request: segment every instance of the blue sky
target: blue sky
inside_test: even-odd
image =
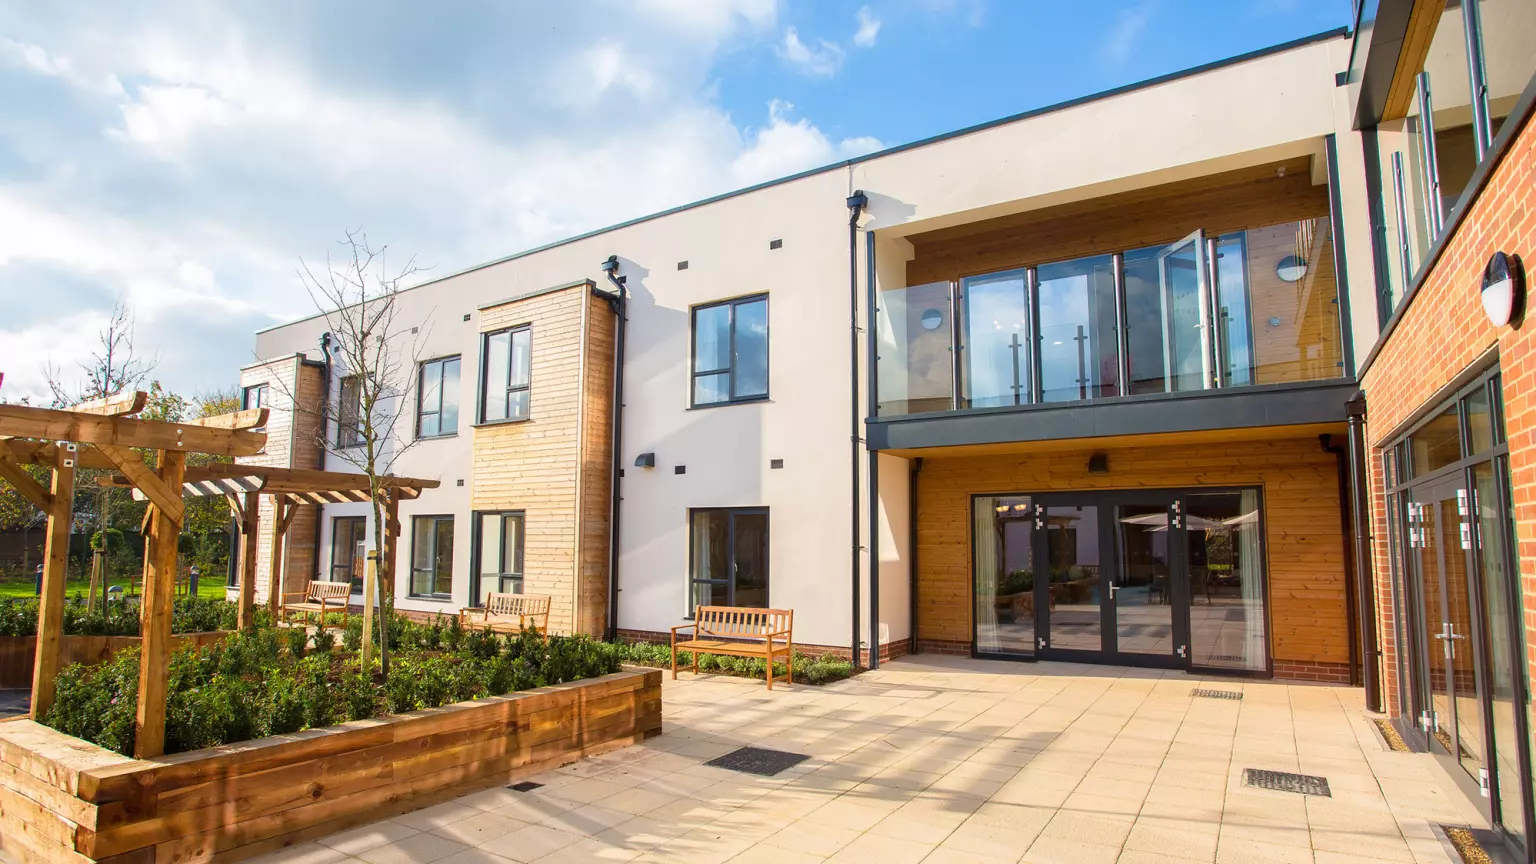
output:
[[[159,378],[183,393],[230,385],[252,356],[253,330],[316,311],[293,271],[301,258],[319,259],[352,226],[442,274],[528,247],[747,184],[1343,26],[1350,0],[581,0],[469,3],[147,0],[137,2],[0,0],[0,309],[0,398],[41,393],[43,361],[71,369],[119,297],[135,310],[140,350],[160,356]]]

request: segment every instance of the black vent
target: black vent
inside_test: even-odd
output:
[[[677,465],[674,469],[674,473],[678,475],[682,475],[686,473],[686,465]]]
[[[508,789],[519,792],[528,792],[540,788],[542,788],[543,784],[530,781],[523,781],[518,783],[507,786]]]
[[[463,487],[464,485],[464,480],[459,478],[456,482],[456,486],[459,487]]]
[[[774,776],[782,771],[808,759],[806,755],[755,747],[743,747],[705,763],[707,765],[762,776]]]
[[[1247,768],[1244,772],[1244,786],[1324,797],[1332,797],[1327,778],[1318,776],[1276,771]]]
[[[770,462],[770,469],[782,469],[784,466],[784,460],[781,458],[777,459],[772,459]]]
[[[770,250],[776,250],[782,248],[783,244],[782,239],[774,239],[770,241]]]
[[[1192,697],[1234,700],[1240,700],[1244,697],[1241,691],[1231,691],[1200,688],[1196,688],[1191,692]]]
[[[683,261],[679,261],[677,265],[677,270],[681,271],[689,269],[689,262],[686,260]]]
[[[471,315],[467,313],[465,315],[464,313],[462,320],[466,322],[471,320]]]

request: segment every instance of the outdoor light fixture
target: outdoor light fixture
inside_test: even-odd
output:
[[[1276,268],[1276,276],[1284,282],[1293,283],[1302,279],[1308,271],[1308,266],[1305,260],[1297,255],[1288,255],[1280,260]]]
[[[634,463],[635,467],[642,468],[654,468],[656,463],[654,452],[647,452],[639,455]]]
[[[1099,453],[1091,455],[1088,464],[1088,473],[1098,473],[1096,474],[1109,473],[1108,463],[1107,454]]]
[[[928,309],[922,315],[920,320],[923,328],[930,331],[935,330],[941,326],[943,322],[943,313],[937,309]]]
[[[1519,319],[1523,312],[1525,290],[1522,265],[1518,256],[1509,256],[1502,252],[1496,252],[1485,267],[1481,285],[1481,297],[1484,310],[1491,323],[1499,328]]]

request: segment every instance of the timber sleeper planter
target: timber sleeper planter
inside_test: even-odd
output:
[[[658,735],[661,730],[661,673],[628,667],[614,674],[450,705],[143,760],[132,759],[25,719],[0,722],[0,848],[24,861],[77,862],[91,861],[148,862],[232,861],[272,851],[557,766]]]
[[[100,665],[119,652],[142,645],[141,636],[65,635],[60,638],[62,659],[61,667],[77,664],[92,666]],[[26,689],[32,687],[36,645],[36,635],[0,635],[0,689]],[[176,634],[171,637],[171,651],[188,646],[199,648],[222,641],[232,631],[226,630]]]

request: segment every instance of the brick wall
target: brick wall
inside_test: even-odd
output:
[[[1400,713],[1396,665],[1399,649],[1393,615],[1381,447],[1420,409],[1439,402],[1449,381],[1495,357],[1501,370],[1506,432],[1509,445],[1521,585],[1526,599],[1524,614],[1527,645],[1536,644],[1536,475],[1536,315],[1528,314],[1525,322],[1497,329],[1489,322],[1480,304],[1481,273],[1495,251],[1519,255],[1528,269],[1536,258],[1536,126],[1527,122],[1469,211],[1362,380],[1368,404],[1367,435],[1371,450],[1369,461],[1379,632],[1383,653],[1383,678],[1390,711]],[[1536,674],[1536,657],[1526,658]]]

